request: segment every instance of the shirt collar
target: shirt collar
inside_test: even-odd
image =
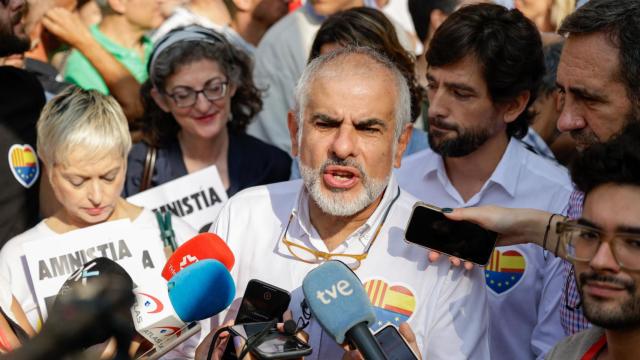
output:
[[[442,156],[436,153],[430,148],[424,151],[428,152],[427,153],[424,159],[423,168],[423,177],[426,177],[435,172],[440,173],[446,174],[444,163]]]
[[[120,57],[135,56],[139,55],[133,50],[122,46],[116,43],[108,37],[100,30],[98,24],[90,25],[90,32],[94,37],[106,50],[115,55]],[[153,47],[153,43],[147,35],[143,35],[140,40],[144,50],[144,58],[145,64],[151,52]]]
[[[482,188],[481,193],[491,183],[497,184],[501,187],[511,196],[515,196],[521,167],[520,164],[525,161],[526,151],[516,138],[511,138],[503,155],[495,170]],[[449,183],[443,157],[429,149],[425,151],[432,152],[434,156],[426,156],[423,167],[423,177],[426,178],[435,172],[443,185]]]
[[[501,186],[511,197],[515,196],[520,172],[522,167],[520,166],[525,160],[526,151],[516,138],[511,138],[506,150],[501,159],[498,165],[492,174],[488,182],[492,182]]]
[[[309,212],[309,194],[303,183],[297,197],[292,213],[293,219],[288,233],[293,237],[300,239],[306,237],[310,239],[316,239],[321,240],[319,235],[311,223]],[[392,205],[394,199],[400,190],[393,174],[391,174],[389,181],[379,205],[369,219],[346,239],[347,242],[354,238],[360,238],[368,244],[371,239],[371,234],[367,234],[371,229],[375,229],[383,219],[385,213],[387,208]]]

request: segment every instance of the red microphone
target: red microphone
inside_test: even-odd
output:
[[[178,272],[190,265],[200,260],[209,259],[219,260],[230,272],[234,264],[235,257],[225,242],[218,236],[212,233],[202,233],[197,235],[180,246],[175,251],[170,257],[164,267],[161,274],[168,281]]]

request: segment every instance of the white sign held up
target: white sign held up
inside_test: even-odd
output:
[[[135,282],[141,277],[160,276],[160,272],[166,260],[157,231],[150,229],[138,229],[127,219],[108,222],[77,230],[50,238],[29,242],[23,245],[25,256],[36,297],[42,315],[46,320],[47,314],[47,305],[57,294],[62,285],[71,274],[85,263],[95,258],[106,257],[116,262],[126,270]]]
[[[81,268],[83,264],[95,258],[104,257],[114,261],[124,268],[133,280],[136,302],[132,308],[132,315],[137,331],[155,345],[160,345],[173,336],[179,336],[183,323],[174,312],[168,297],[166,281],[160,273],[166,261],[158,231],[155,226],[140,228],[127,219],[123,219],[100,224],[58,235],[54,238],[48,238],[27,243],[23,247],[37,303],[44,321],[47,317],[49,309],[63,284],[75,270]]]
[[[209,225],[214,221],[222,207],[228,198],[217,169],[214,165],[171,181],[127,198],[128,202],[150,209],[155,212],[171,212],[173,216],[178,216],[198,231],[207,230]]]

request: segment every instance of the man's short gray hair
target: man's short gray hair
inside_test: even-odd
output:
[[[405,126],[411,122],[411,95],[405,78],[394,63],[382,54],[370,48],[364,47],[346,47],[318,57],[311,62],[305,69],[297,84],[295,91],[295,103],[294,112],[297,118],[298,126],[298,137],[301,133],[305,109],[307,105],[310,93],[311,85],[318,75],[322,73],[323,69],[330,64],[343,61],[354,55],[361,55],[366,57],[380,66],[389,71],[393,78],[397,96],[395,107],[395,133],[396,142]],[[361,71],[370,71],[368,70],[358,70]]]
[[[81,149],[97,156],[101,156],[115,154],[126,159],[131,147],[131,139],[126,118],[119,104],[111,97],[92,90],[87,91],[74,87],[68,87],[46,104],[43,109],[37,124],[37,145],[39,156],[47,166],[51,167],[57,164],[65,164],[69,154],[76,149]]]

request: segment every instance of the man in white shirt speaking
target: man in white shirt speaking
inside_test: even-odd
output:
[[[294,156],[299,155],[303,179],[248,189],[236,195],[224,206],[212,230],[227,241],[237,259],[232,274],[236,281],[238,297],[242,296],[249,280],[256,278],[292,292],[291,306],[294,321],[303,315],[300,304],[303,298],[301,284],[307,273],[328,259],[338,259],[349,265],[361,279],[372,301],[377,320],[371,330],[376,330],[389,322],[397,326],[406,321],[412,328],[422,355],[430,359],[488,359],[486,294],[480,269],[468,272],[450,265],[447,259],[431,264],[420,249],[403,241],[404,230],[416,199],[399,188],[392,174],[392,168],[400,165],[401,157],[411,133],[409,91],[403,76],[389,60],[371,50],[362,48],[346,48],[314,60],[303,73],[296,91],[297,110],[288,118]],[[340,359],[344,351],[312,318],[306,330],[313,353],[306,359]],[[233,320],[239,305],[236,300],[225,318]]]
[[[526,134],[531,116],[526,110],[534,100],[544,71],[543,55],[540,36],[534,25],[517,10],[509,10],[499,5],[479,4],[462,8],[448,17],[435,33],[426,56],[429,66],[427,72],[429,106],[428,113],[428,132],[431,149],[407,157],[397,175],[400,185],[419,199],[440,207],[451,208],[493,204],[511,207],[535,208],[563,214],[571,192],[571,184],[566,170],[526,149],[518,139]],[[531,244],[496,248],[484,272],[489,301],[490,325],[489,334],[492,359],[539,359],[564,336],[559,314],[560,302],[563,286],[562,261]]]

